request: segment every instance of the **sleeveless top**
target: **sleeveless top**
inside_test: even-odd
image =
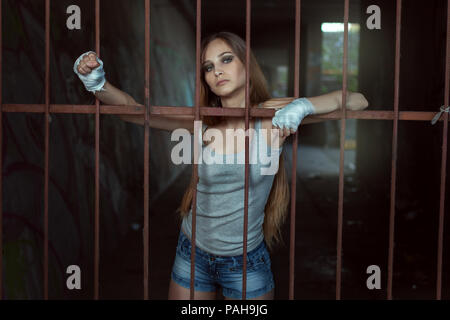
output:
[[[203,146],[202,133],[199,142],[202,146],[202,151],[198,156],[198,172],[196,222],[196,245],[199,249],[218,256],[235,256],[243,254],[244,199],[245,185],[245,148],[237,154],[225,154],[217,153],[207,145]],[[262,225],[264,221],[264,209],[273,183],[274,177],[278,170],[278,164],[282,147],[270,147],[266,141],[266,135],[261,130],[262,118],[256,118],[255,128],[249,128],[249,180],[247,252],[257,247],[264,238]],[[188,238],[192,239],[192,204],[191,209],[182,222],[182,230]],[[202,124],[204,130],[206,125]]]

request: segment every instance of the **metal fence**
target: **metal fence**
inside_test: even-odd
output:
[[[95,114],[95,220],[94,299],[99,299],[99,152],[100,114],[120,114],[139,115],[145,118],[144,133],[144,217],[143,240],[143,299],[148,300],[149,234],[149,119],[152,115],[194,115],[196,120],[200,120],[200,115],[245,117],[245,129],[249,129],[249,117],[273,117],[275,111],[271,109],[249,109],[249,77],[246,78],[246,100],[245,109],[199,107],[200,81],[201,8],[202,0],[197,0],[196,7],[196,74],[195,107],[151,106],[150,100],[150,0],[145,0],[145,107],[137,106],[100,105],[97,98],[95,105],[74,105],[50,104],[49,98],[50,86],[50,0],[45,0],[45,104],[3,104],[0,92],[0,134],[2,133],[2,116],[4,112],[37,113],[45,113],[45,164],[44,189],[44,299],[48,299],[48,192],[49,170],[49,118],[51,113],[86,114]],[[346,119],[365,119],[393,121],[392,155],[390,205],[387,299],[392,299],[392,285],[393,271],[397,158],[398,136],[398,122],[405,120],[430,121],[436,114],[432,112],[399,112],[400,35],[401,27],[402,0],[396,0],[396,26],[395,49],[394,111],[348,111],[344,108],[327,114],[311,116],[318,119],[341,120],[338,206],[336,286],[336,299],[340,301],[341,295],[342,238],[343,218],[344,172],[344,149],[346,125]],[[447,108],[438,121],[444,121],[443,132],[440,190],[436,298],[441,300],[445,193],[449,117]],[[289,277],[289,299],[294,299],[295,255],[295,224],[296,166],[292,165],[291,191]],[[300,50],[300,26],[301,0],[295,0],[295,61],[294,96],[299,98]],[[344,0],[345,5],[343,18],[344,26],[342,105],[346,105],[349,0]],[[245,139],[245,187],[244,210],[243,257],[247,255],[249,144],[248,135]],[[449,105],[450,37],[450,7],[447,1],[447,26],[445,76],[445,96],[442,109]],[[196,189],[194,188],[192,215],[191,282],[190,299],[194,299],[194,275],[196,227]],[[246,0],[246,61],[250,61],[251,33],[251,0]],[[95,0],[95,43],[96,53],[100,58],[100,0]],[[2,176],[0,179],[0,252],[3,252],[2,241],[3,218],[2,201]],[[244,258],[242,290],[244,299],[246,295],[247,262]],[[298,130],[293,139],[293,163],[297,163]],[[2,86],[2,42],[0,37],[0,89]],[[198,181],[197,164],[193,163],[193,180]],[[2,255],[0,255],[0,289],[2,284]],[[0,0],[0,34],[3,33],[1,21],[3,14]],[[246,63],[246,74],[249,74],[249,64]],[[0,150],[2,150],[2,136],[0,135]],[[0,155],[0,168],[3,168],[2,159]]]

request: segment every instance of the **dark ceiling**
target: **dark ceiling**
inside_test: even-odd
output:
[[[202,0],[202,32],[206,31],[208,32],[225,29],[235,29],[239,27],[245,29],[246,1],[242,0]],[[252,22],[252,30],[258,30],[273,26],[289,23],[293,22],[295,11],[295,0],[251,0]],[[301,3],[301,19],[304,23],[312,21],[344,21],[344,0],[303,0]],[[196,9],[197,0],[172,0],[172,2],[187,17],[195,27]],[[360,14],[360,0],[349,0],[349,17],[350,21],[358,21]]]

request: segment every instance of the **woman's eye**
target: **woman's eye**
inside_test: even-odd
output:
[[[227,57],[222,61],[228,63],[232,61],[233,59],[233,57],[231,56],[229,56]]]
[[[227,56],[229,57],[225,57],[222,61],[223,63],[227,63],[227,64],[231,62],[233,60],[233,56]],[[212,69],[213,68],[212,65],[207,65],[203,67],[204,72],[210,72]]]

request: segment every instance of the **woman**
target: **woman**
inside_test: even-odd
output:
[[[237,164],[226,161],[219,164],[198,164],[198,185],[192,180],[183,197],[181,205],[178,209],[182,218],[182,222],[169,290],[169,299],[189,299],[192,208],[193,188],[197,187],[197,214],[195,274],[195,299],[215,299],[219,288],[226,299],[242,299],[243,248],[244,178],[243,164]],[[328,113],[340,108],[342,91],[336,91],[316,97],[296,99],[290,98],[271,99],[264,76],[252,53],[250,57],[250,107],[279,108],[273,118],[251,119],[248,124],[255,134],[249,136],[250,156],[261,151],[262,142],[277,156],[279,165],[275,175],[261,175],[262,164],[250,162],[249,183],[247,255],[247,276],[246,299],[273,299],[274,284],[268,250],[281,240],[280,229],[286,215],[289,199],[289,190],[281,152],[284,141],[290,134],[295,133],[300,123],[318,122],[304,117],[310,114]],[[201,59],[202,64],[200,106],[239,108],[245,108],[245,83],[246,79],[245,56],[245,42],[235,34],[221,31],[202,40]],[[103,65],[93,52],[78,57],[73,68],[90,92],[105,104],[139,105],[132,97],[116,88],[104,79]],[[150,127],[168,130],[185,128],[194,133],[194,115],[152,115],[149,120]],[[206,137],[211,129],[225,137],[227,130],[245,129],[245,119],[236,117],[210,117],[202,116],[203,133]],[[244,157],[245,137],[238,137],[238,144],[234,147],[234,140],[227,144],[227,139],[215,139],[211,143],[202,138],[204,148],[210,148],[210,153],[219,157]],[[368,101],[359,93],[348,92],[347,109],[358,110],[368,107]],[[121,119],[143,125],[144,117],[122,115]]]

